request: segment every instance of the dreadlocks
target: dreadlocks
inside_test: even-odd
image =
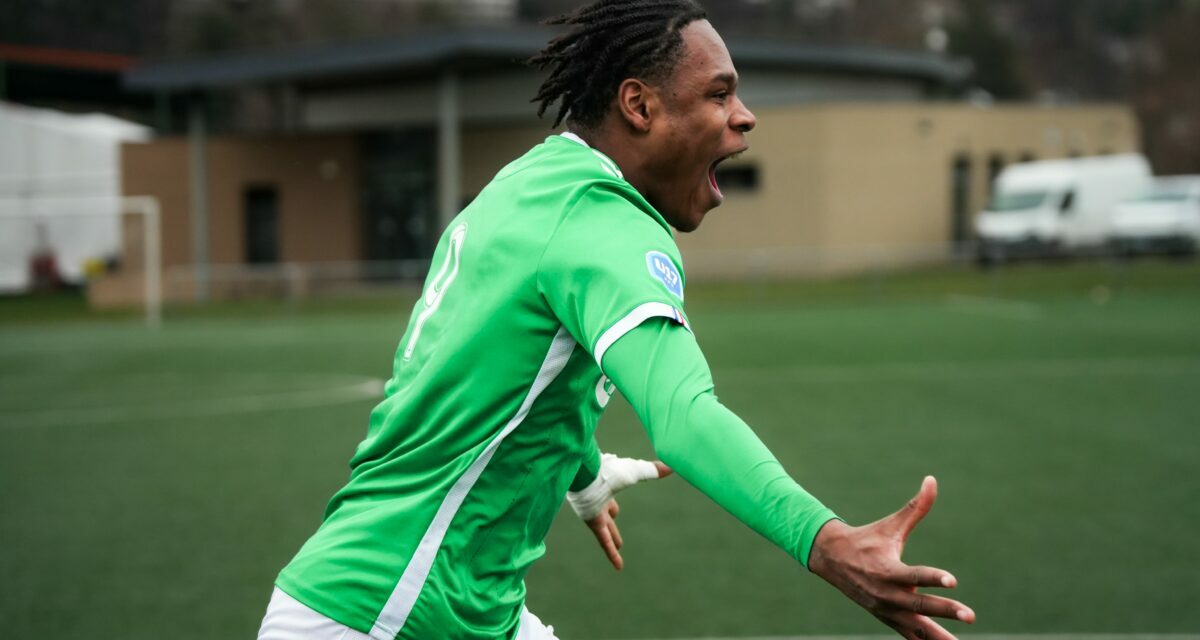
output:
[[[584,130],[593,128],[601,122],[617,88],[624,79],[634,77],[655,85],[669,78],[682,52],[683,42],[680,31],[691,22],[706,18],[706,12],[693,0],[599,0],[574,12],[546,20],[548,25],[571,25],[571,31],[550,41],[545,48],[528,60],[528,64],[540,70],[551,68],[551,73],[531,102],[539,102],[538,117],[542,116],[555,101],[561,102],[552,127],[557,127],[568,115],[572,124]]]

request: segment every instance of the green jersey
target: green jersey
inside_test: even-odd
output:
[[[331,499],[322,525],[277,578],[278,587],[318,612],[374,638],[511,637],[515,632],[525,595],[523,579],[531,563],[543,554],[543,539],[582,463],[595,459],[593,431],[613,389],[599,367],[605,351],[621,336],[651,317],[688,325],[682,310],[684,280],[679,253],[665,219],[624,179],[613,161],[576,138],[555,135],[503,169],[445,231],[434,253],[430,275],[399,345],[384,400],[372,411],[367,435],[352,458],[350,482]]]

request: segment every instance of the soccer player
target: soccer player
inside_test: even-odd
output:
[[[720,162],[742,151],[756,120],[736,95],[738,75],[718,34],[692,0],[602,0],[551,22],[571,27],[530,61],[550,74],[538,94],[539,116],[559,101],[555,127],[565,119],[567,127],[507,166],[445,230],[433,257],[432,270],[397,350],[385,398],[372,412],[367,435],[351,459],[351,478],[329,503],[322,525],[280,574],[259,635],[262,640],[554,638],[553,632],[525,609],[524,575],[543,550],[542,542],[564,497],[585,518],[616,568],[621,568],[614,492],[627,485],[668,472],[664,466],[600,454],[593,436],[598,419],[615,388],[625,395],[647,430],[657,455],[684,479],[907,638],[945,640],[953,637],[930,616],[973,622],[974,612],[954,600],[918,592],[919,587],[953,587],[955,579],[942,569],[907,566],[899,560],[906,536],[934,503],[935,482],[927,477],[916,497],[896,513],[864,527],[850,527],[792,480],[748,426],[716,400],[709,370],[684,313],[685,278],[671,230],[692,231],[723,198],[714,174]]]

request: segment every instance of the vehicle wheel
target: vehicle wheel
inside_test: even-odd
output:
[[[1005,249],[1001,246],[992,244],[984,244],[978,248],[976,256],[976,261],[979,267],[987,269],[998,267],[1006,261]]]
[[[1196,243],[1182,240],[1169,250],[1168,254],[1172,259],[1181,260],[1187,260],[1195,257],[1197,253],[1197,248]]]
[[[1071,255],[1065,248],[1060,241],[1053,240],[1051,241],[1045,241],[1040,243],[1040,254],[1047,260],[1057,263],[1063,263],[1070,262]]]

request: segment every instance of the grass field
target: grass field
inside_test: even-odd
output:
[[[1200,268],[1194,263],[1145,263],[1117,268],[1108,265],[1032,266],[991,274],[953,270],[812,284],[692,287],[687,306],[724,402],[747,420],[801,482],[852,523],[871,520],[900,507],[929,472],[941,481],[938,505],[914,535],[905,559],[952,569],[980,620],[970,633],[1200,633]],[[258,626],[274,575],[318,524],[325,501],[341,483],[406,318],[412,295],[301,305],[245,304],[171,313],[163,330],[149,333],[133,315],[90,317],[72,300],[0,300],[0,638],[250,638]],[[529,578],[529,605],[566,640],[872,634],[886,630],[677,478],[621,495],[626,571],[616,574],[570,511],[563,512],[548,540],[548,552]],[[650,455],[647,440],[626,404],[614,401],[600,426],[602,448],[627,455]]]

